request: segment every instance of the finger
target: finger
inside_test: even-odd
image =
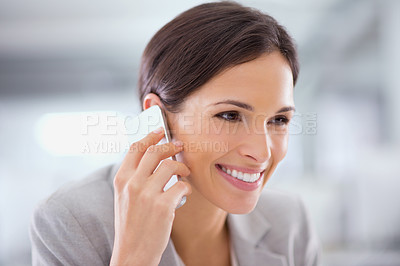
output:
[[[147,177],[153,174],[154,171],[163,159],[166,159],[178,153],[183,150],[183,146],[179,144],[177,145],[173,143],[167,143],[160,145],[151,145],[147,150],[143,156],[137,168],[137,169],[141,174],[142,176]]]
[[[150,186],[156,190],[159,191],[163,190],[163,189],[167,183],[173,175],[177,175],[185,177],[191,174],[189,169],[184,163],[176,161],[169,159],[165,159],[151,176],[148,181]]]
[[[187,182],[183,181],[179,181],[176,183],[169,189],[166,192],[162,193],[162,197],[164,197],[165,201],[174,203],[171,205],[175,208],[179,204],[183,196],[188,196],[192,193],[192,189],[190,184]]]
[[[124,187],[127,182],[132,175],[132,171],[136,169],[144,153],[149,146],[156,144],[162,139],[164,135],[164,131],[162,127],[158,128],[158,129],[151,132],[142,139],[136,142],[131,145],[129,150],[125,156],[117,173],[114,180],[114,186]]]
[[[132,144],[131,145],[129,150],[125,156],[125,157],[121,166],[122,167],[129,169],[136,169],[143,155],[150,146],[153,145],[157,144],[164,136],[164,129],[161,127],[156,130],[151,132],[142,139]]]

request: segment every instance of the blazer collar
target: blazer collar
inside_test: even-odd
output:
[[[255,210],[249,214],[245,215],[237,214],[228,214],[227,220],[228,226],[230,233],[230,235],[236,238],[235,240],[239,240],[245,241],[252,246],[256,247],[259,243],[265,236],[271,228],[270,224],[262,214]]]
[[[256,209],[252,213],[245,215],[228,214],[227,220],[230,236],[238,263],[241,266],[267,265],[280,266],[287,266],[287,262],[284,255],[276,253],[270,249],[266,243],[266,239],[271,226],[267,219]],[[171,239],[170,239],[160,261],[160,266],[180,266],[182,262],[177,252]]]
[[[277,253],[271,250],[267,243],[268,233],[272,227],[265,216],[256,208],[255,210],[248,214],[242,215],[228,214],[227,220],[231,239],[236,255],[236,257],[240,266],[255,265],[264,265],[287,266],[287,262],[285,256]]]

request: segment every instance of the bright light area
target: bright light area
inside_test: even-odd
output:
[[[125,124],[127,117],[117,112],[100,111],[98,112],[80,112],[58,113],[49,113],[44,115],[38,120],[35,130],[35,136],[42,148],[52,155],[61,156],[109,155],[118,155],[125,152],[129,148],[129,144],[126,133]]]

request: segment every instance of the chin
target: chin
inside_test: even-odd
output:
[[[256,205],[255,203],[253,206],[241,206],[233,208],[230,208],[229,210],[225,210],[229,213],[234,214],[247,214],[253,211]]]
[[[223,209],[229,213],[234,214],[247,214],[253,211],[257,204],[259,197],[258,195],[257,197],[253,197],[246,200],[243,200],[239,202],[232,201],[227,203],[226,204],[225,208],[221,208]]]

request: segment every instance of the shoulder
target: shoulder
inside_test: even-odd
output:
[[[39,203],[34,212],[34,218],[42,215],[47,216],[48,221],[55,219],[73,219],[77,220],[83,225],[98,220],[106,223],[110,221],[109,216],[113,217],[113,178],[118,168],[118,164],[113,164],[101,168],[93,172],[81,180],[71,182],[65,185],[60,188],[46,199]]]
[[[53,259],[58,261],[57,263],[66,262],[61,260],[68,257],[67,252],[72,250],[77,253],[85,251],[86,253],[82,258],[90,256],[90,261],[96,261],[96,258],[104,263],[108,258],[102,254],[110,253],[113,242],[114,217],[113,210],[113,190],[112,181],[115,174],[118,169],[118,164],[113,164],[97,170],[81,180],[72,182],[63,186],[50,196],[39,204],[35,209],[31,220],[30,233],[32,244],[32,257],[33,261],[39,263],[40,259],[51,261]]]
[[[76,219],[80,220],[95,219],[102,219],[105,214],[109,214],[112,210],[113,202],[113,188],[112,183],[113,175],[116,165],[108,165],[97,170],[80,180],[71,182],[63,186],[39,204],[35,210],[35,214],[53,214],[53,218],[57,214],[64,216],[72,216]]]
[[[70,204],[78,202],[81,200],[95,200],[99,197],[98,193],[112,193],[112,173],[115,166],[114,164],[112,165],[104,166],[91,173],[82,179],[68,183],[61,187],[46,200],[52,200],[61,201],[67,204]]]
[[[295,262],[300,262],[300,265],[319,265],[320,249],[320,245],[319,240],[312,222],[310,219],[308,211],[299,195],[271,189],[266,189],[260,199],[254,212],[258,212],[270,223],[271,229],[265,240],[270,246],[273,242],[275,246],[281,246],[282,250],[292,250],[292,254],[288,254],[288,257],[292,257]]]

